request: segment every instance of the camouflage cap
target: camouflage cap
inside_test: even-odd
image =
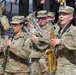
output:
[[[5,32],[7,30],[10,28],[10,24],[8,18],[5,16],[3,16],[0,18],[1,26]]]
[[[42,11],[38,11],[37,16],[37,18],[42,17],[47,17],[47,11],[45,10],[40,10]]]
[[[5,6],[1,6],[0,4],[0,14],[1,16],[4,10],[5,10]]]
[[[12,17],[11,25],[12,24],[18,24],[25,21],[23,20],[25,19],[24,16],[16,16]]]
[[[31,54],[29,56],[29,58],[41,58],[41,53],[40,52],[36,52],[35,51],[31,52]]]
[[[55,17],[55,13],[53,12],[47,12],[47,16],[54,17]]]
[[[70,14],[74,14],[74,8],[69,6],[63,6],[62,8],[61,6],[59,12],[69,13]]]

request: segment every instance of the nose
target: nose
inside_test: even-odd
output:
[[[61,15],[63,14],[59,15],[59,18],[62,18],[63,15]]]

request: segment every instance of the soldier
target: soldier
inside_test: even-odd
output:
[[[47,12],[47,23],[50,25],[54,25],[55,15],[55,13],[53,12]]]
[[[57,69],[55,75],[76,75],[76,66],[75,63],[76,65],[76,60],[73,59],[76,59],[75,52],[76,54],[76,41],[75,43],[76,39],[76,27],[75,27],[71,24],[71,20],[73,19],[74,10],[75,9],[69,6],[64,6],[60,8],[59,15],[59,21],[54,27],[55,34],[56,38],[51,39],[51,40],[50,44],[56,47],[57,62]]]
[[[8,30],[10,26],[9,21],[6,16],[2,15],[3,12],[5,8],[6,7],[0,6],[0,75],[4,74],[3,73],[3,66],[2,68],[4,57],[4,53],[2,51],[2,47],[4,39],[3,36],[4,36],[4,32]]]
[[[8,46],[9,46],[8,51],[7,60],[8,60],[6,64],[5,75],[29,75],[30,70],[28,66],[29,64],[28,63],[28,59],[30,51],[28,47],[29,45],[28,46],[29,42],[30,42],[28,37],[26,33],[22,31],[22,30],[24,26],[24,16],[14,16],[13,18],[12,16],[12,21],[11,22],[13,30],[13,35],[10,39],[5,41],[5,45]]]
[[[39,37],[33,34],[31,38],[32,41],[32,49],[33,49],[33,51],[35,51],[35,52],[40,52],[41,54],[40,58],[38,59],[39,65],[40,65],[40,71],[38,75],[48,75],[50,73],[48,72],[48,68],[46,64],[46,56],[45,56],[45,51],[46,51],[46,49],[49,49],[50,46],[49,40],[50,41],[50,32],[49,32],[50,31],[50,26],[48,24],[46,24],[46,18],[47,18],[47,11],[45,10],[40,11],[37,14],[38,23],[42,30],[42,31],[44,34],[43,38],[42,36],[40,36]],[[33,71],[33,73],[31,75],[37,75],[37,72],[38,70],[34,69],[35,71]],[[33,65],[33,67],[36,65]],[[35,68],[37,68],[35,67]],[[33,68],[32,68],[33,69]]]

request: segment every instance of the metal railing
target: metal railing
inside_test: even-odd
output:
[[[5,9],[3,13],[5,15],[10,15],[12,12],[12,2],[13,1],[9,0],[9,7],[10,7],[8,12],[7,10],[8,8],[7,7],[8,3],[7,0],[0,0],[0,5],[5,7]]]

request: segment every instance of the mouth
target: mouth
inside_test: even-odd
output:
[[[62,22],[64,20],[59,20],[59,22]]]

